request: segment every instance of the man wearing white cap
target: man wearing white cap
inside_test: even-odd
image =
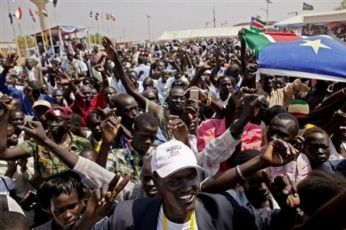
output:
[[[173,140],[158,146],[156,153],[153,155],[151,163],[153,174],[153,179],[161,197],[120,202],[117,206],[110,218],[105,218],[94,226],[93,229],[152,229],[156,230],[181,229],[241,229],[256,229],[253,217],[243,208],[235,203],[231,203],[224,195],[204,193],[200,192],[200,186],[203,169],[197,165],[195,156],[191,149],[179,141]],[[89,216],[86,218],[90,224],[95,216]]]

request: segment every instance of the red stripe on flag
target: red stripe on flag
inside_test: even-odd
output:
[[[264,25],[256,21],[252,21],[251,23],[251,27],[264,28]]]
[[[301,40],[302,39],[299,35],[292,33],[281,33],[271,32],[269,33],[265,33],[271,36],[275,41],[276,42],[285,42]]]

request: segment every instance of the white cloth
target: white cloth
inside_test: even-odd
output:
[[[139,81],[144,81],[145,78],[149,77],[150,73],[150,66],[148,65],[140,64],[138,67],[134,68],[134,70],[137,74],[138,77],[139,75]],[[139,74],[142,70],[143,71],[143,75],[142,73],[140,77]]]
[[[214,175],[218,172],[219,168],[219,164],[224,161],[231,157],[236,147],[240,143],[241,139],[237,140],[231,135],[230,129],[226,129],[226,131],[220,136],[208,144],[197,156],[198,165],[204,168],[206,178]]]
[[[182,224],[178,224],[171,221],[167,218],[167,229],[172,230],[190,230],[190,219],[189,221]],[[164,215],[162,206],[161,206],[158,219],[157,228],[155,229],[159,230],[163,230],[163,217]],[[197,221],[196,223],[196,218],[194,218],[195,223],[194,224],[194,230],[198,230]]]

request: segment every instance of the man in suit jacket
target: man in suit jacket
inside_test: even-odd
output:
[[[254,217],[244,208],[239,206],[233,198],[224,194],[212,194],[200,192],[200,180],[203,169],[198,166],[194,153],[185,145],[181,141],[172,140],[158,146],[156,153],[152,157],[152,170],[154,174],[153,178],[161,197],[134,200],[118,203],[117,207],[110,218],[105,218],[94,226],[93,229],[143,229],[147,230],[166,229],[202,229],[257,229],[254,221]]]

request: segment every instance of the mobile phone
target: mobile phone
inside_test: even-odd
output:
[[[191,89],[190,92],[190,96],[189,98],[195,101],[196,104],[194,105],[196,109],[197,107],[198,109],[199,94],[199,93],[198,89]]]

